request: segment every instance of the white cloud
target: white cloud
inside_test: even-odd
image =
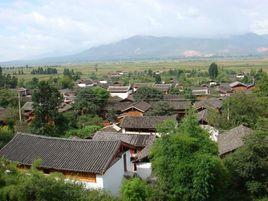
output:
[[[135,35],[177,36],[192,37],[218,37],[222,35],[239,34],[252,31],[258,33],[268,33],[268,2],[264,0],[251,0],[247,1],[241,0],[204,0],[200,1],[192,0],[109,0],[41,0],[37,1],[23,0],[14,0],[9,3],[0,4],[0,61],[7,60],[27,58],[37,55],[58,52],[64,53],[77,52],[99,44],[107,43],[115,41]]]

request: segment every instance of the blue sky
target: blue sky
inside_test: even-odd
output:
[[[35,58],[43,56],[60,55],[79,52],[96,45],[110,43],[118,40],[136,35],[172,36],[193,37],[220,37],[251,32],[262,34],[268,34],[268,0],[0,0],[0,61],[19,59]]]

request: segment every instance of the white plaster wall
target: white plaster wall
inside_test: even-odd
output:
[[[136,172],[138,176],[145,180],[146,179],[151,176],[152,172],[152,170],[151,163],[149,162],[140,162],[142,163],[138,163],[137,166],[137,170]]]
[[[116,162],[113,166],[109,168],[103,176],[103,187],[105,190],[110,192],[115,195],[118,195],[122,181],[124,177],[124,169],[123,154],[121,158],[121,159]],[[127,166],[127,170],[129,171],[133,171],[132,164],[130,160],[130,153],[128,150],[126,153]]]
[[[114,97],[118,96],[119,97],[123,99],[126,99],[131,93],[131,91],[129,91],[125,93],[110,93],[111,96]]]

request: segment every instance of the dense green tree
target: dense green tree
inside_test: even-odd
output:
[[[109,97],[109,93],[104,88],[98,87],[93,87],[89,88],[85,88],[79,91],[78,96],[77,94],[77,99],[74,106],[75,106],[76,110],[77,110],[82,114],[94,114],[92,115],[99,113],[101,109],[107,102]]]
[[[218,115],[215,119],[214,118],[215,122],[210,122],[216,125],[217,125],[221,128],[226,129],[237,126],[241,124],[245,124],[247,126],[254,128],[259,118],[267,118],[268,112],[268,98],[266,97],[259,97],[254,94],[236,94],[232,96],[223,101],[222,112],[216,114]]]
[[[7,126],[6,126],[1,127],[0,125],[0,149],[12,139],[14,135],[14,131]]]
[[[84,189],[83,186],[73,182],[65,182],[63,174],[53,173],[45,176],[42,172],[37,170],[38,164],[41,163],[37,161],[32,168],[26,171],[18,171],[15,164],[0,159],[0,200],[7,201],[73,201],[113,201],[117,200],[116,198],[103,191],[89,190]]]
[[[145,201],[149,199],[151,192],[151,190],[148,184],[146,184],[146,182],[138,178],[132,178],[134,179],[126,180],[124,181],[121,188],[121,195],[122,201]]]
[[[209,75],[211,79],[215,80],[217,78],[218,74],[218,67],[216,63],[214,62],[210,64],[208,72],[209,72]]]
[[[262,73],[259,80],[257,80],[255,92],[260,96],[263,96],[268,97],[268,74],[266,73]]]
[[[72,129],[66,132],[66,137],[73,137],[75,136],[83,139],[86,138],[90,137],[95,133],[100,130],[103,126],[99,125],[89,125],[82,128],[78,129]]]
[[[208,133],[201,129],[193,115],[190,113],[178,128],[178,129],[171,129],[168,135],[164,135],[156,141],[151,150],[152,163],[154,175],[158,178],[157,182],[158,190],[160,200],[204,201],[217,200],[222,196],[222,191],[225,187],[226,171],[217,153],[217,145],[209,139]]]
[[[18,104],[18,100],[16,92],[9,89],[0,89],[0,107],[16,107]]]
[[[133,96],[136,101],[142,101],[140,100],[147,101],[152,101],[163,100],[163,94],[160,90],[149,87],[142,87],[140,88],[135,92]]]
[[[55,136],[62,135],[64,131],[64,129],[62,130],[60,129],[64,128],[63,124],[67,123],[66,122],[63,116],[59,114],[58,109],[63,99],[58,90],[50,85],[49,85],[47,81],[40,81],[38,85],[38,87],[34,92],[32,96],[34,112],[35,117],[31,125],[34,133],[40,134],[43,135],[50,135]]]
[[[161,84],[162,83],[161,76],[158,74],[157,74],[153,77],[155,77],[155,83],[157,84]]]
[[[159,101],[154,105],[153,106],[151,110],[150,108],[150,111],[146,114],[149,116],[163,116],[167,115],[166,116],[174,114],[174,108],[167,102],[163,101]]]
[[[245,145],[233,153],[229,154],[224,160],[224,162],[230,173],[231,183],[230,181],[229,187],[230,191],[229,196],[229,200],[252,200],[263,199],[268,197],[268,188],[267,184],[268,170],[267,156],[268,150],[268,136],[267,131],[256,131],[245,139]],[[231,199],[233,195],[234,199]]]
[[[61,80],[61,88],[64,89],[69,88],[67,89],[72,89],[74,85],[74,81],[68,76],[63,76],[63,78]]]

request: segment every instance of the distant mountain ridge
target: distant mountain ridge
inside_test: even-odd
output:
[[[73,63],[99,61],[137,60],[154,59],[168,59],[191,58],[229,57],[250,56],[268,56],[268,35],[259,35],[252,33],[247,34],[232,36],[224,38],[194,38],[172,37],[141,36],[135,36],[116,42],[91,48],[80,53],[66,56],[42,58],[43,59],[2,62],[1,64],[37,64],[48,64]]]

